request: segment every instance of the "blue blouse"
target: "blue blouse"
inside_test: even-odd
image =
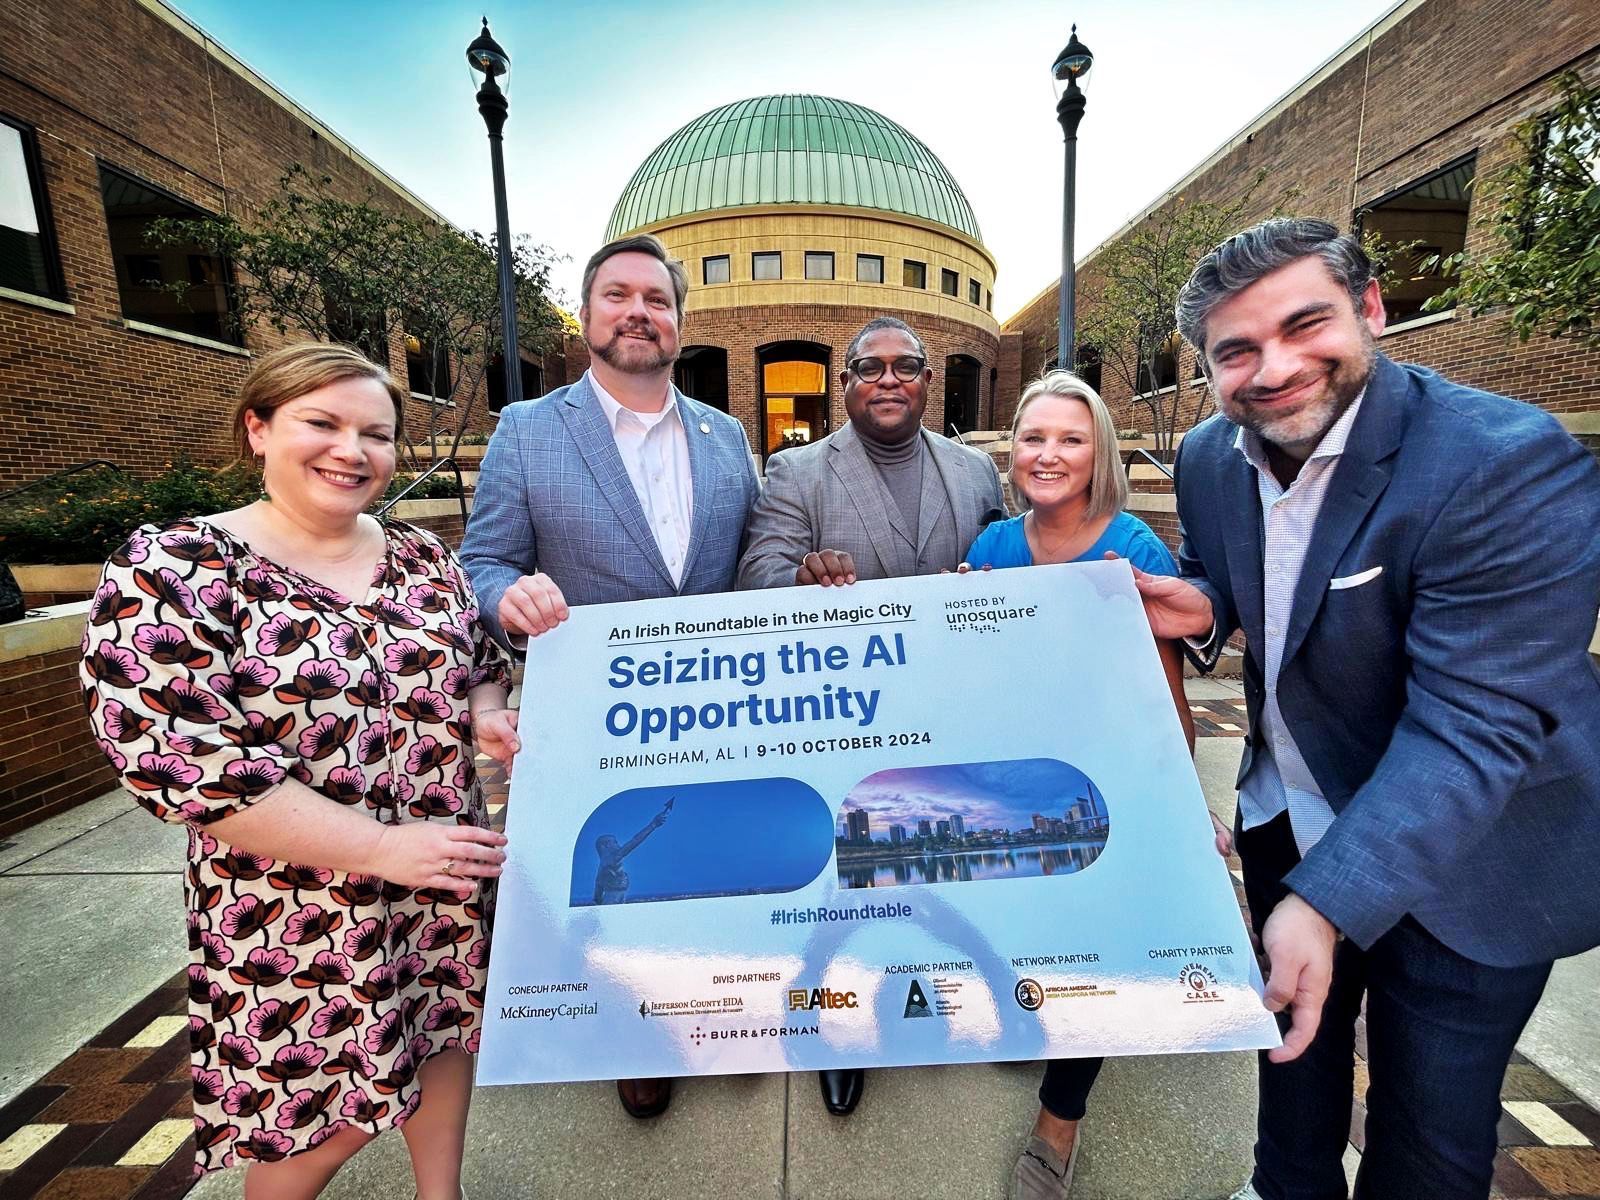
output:
[[[1138,517],[1124,511],[1115,516],[1099,539],[1073,562],[1101,560],[1107,551],[1114,552],[1148,574],[1174,576],[1179,573],[1174,558],[1160,538]],[[992,523],[981,532],[967,552],[966,561],[976,569],[986,565],[997,569],[1034,565],[1024,529],[1025,514]]]

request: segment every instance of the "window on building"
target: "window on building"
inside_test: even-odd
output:
[[[968,297],[970,302],[976,306],[981,304],[982,294],[982,287],[978,280],[969,280]]]
[[[1462,250],[1466,236],[1475,160],[1469,159],[1447,167],[1372,203],[1357,214],[1357,228],[1364,238],[1378,237],[1389,249],[1386,284],[1383,297],[1389,323],[1394,324],[1422,314],[1424,303],[1453,285],[1457,278],[1421,268],[1425,260],[1435,255],[1449,256]]]
[[[835,278],[834,267],[834,256],[832,252],[823,252],[807,251],[804,257],[804,274],[806,279],[821,280],[831,280]]]
[[[1151,364],[1148,359],[1140,363],[1137,375],[1137,394],[1144,395],[1175,386],[1177,378],[1177,334],[1154,355],[1154,377],[1152,382]]]
[[[985,289],[985,301],[984,306],[987,311],[992,312],[993,297],[992,296],[992,290]]]
[[[941,293],[954,297],[959,295],[959,272],[947,269],[941,269]]]
[[[386,314],[380,311],[359,313],[351,305],[338,303],[325,297],[324,306],[328,331],[333,341],[356,347],[371,360],[387,369],[389,365],[388,339]]]
[[[0,286],[41,296],[65,298],[65,291],[60,272],[34,131],[0,117]]]
[[[406,349],[408,388],[414,394],[448,400],[452,391],[451,365],[448,350],[429,332],[417,332],[427,329],[427,323],[415,317],[407,322],[405,342]]]
[[[726,255],[704,257],[702,261],[704,285],[726,283],[730,281],[730,257]]]
[[[752,254],[752,279],[757,280],[778,280],[782,278],[782,261],[780,252],[757,252]]]
[[[1075,373],[1098,393],[1102,388],[1103,362],[1099,347],[1093,344],[1080,344],[1077,350]]]
[[[151,244],[147,227],[159,217],[193,221],[209,215],[202,210],[133,177],[101,163],[99,177],[124,317],[203,338],[239,344],[239,335],[232,322],[231,267],[226,260],[193,243]]]
[[[880,283],[884,282],[884,260],[882,256],[857,254],[856,278],[858,282]]]
[[[925,290],[927,285],[927,271],[925,263],[913,260],[903,260],[903,286]]]

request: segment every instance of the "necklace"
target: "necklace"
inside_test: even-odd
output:
[[[1074,546],[1091,522],[1086,512],[1067,533],[1050,537],[1040,522],[1035,511],[1029,510],[1027,521],[1028,529],[1039,552],[1035,557],[1037,561],[1048,563],[1071,561],[1061,553],[1066,549]]]

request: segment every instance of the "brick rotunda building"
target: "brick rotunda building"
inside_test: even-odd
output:
[[[871,317],[890,314],[909,323],[924,338],[934,376],[923,423],[945,434],[987,428],[993,417],[999,339],[991,302],[996,267],[963,191],[937,157],[911,133],[878,113],[840,100],[808,95],[775,95],[744,100],[709,111],[673,133],[638,168],[614,208],[607,239],[642,232],[655,233],[688,268],[691,281],[676,381],[685,392],[741,419],[758,454],[822,437],[846,421],[838,377],[850,337]]]

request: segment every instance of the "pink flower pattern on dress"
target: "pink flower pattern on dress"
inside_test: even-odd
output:
[[[313,1147],[348,1125],[373,1133],[402,1123],[420,1104],[417,1069],[447,1047],[475,1047],[486,974],[491,889],[468,902],[323,867],[283,862],[218,842],[205,827],[258,801],[291,777],[383,823],[488,824],[469,748],[458,741],[469,722],[465,695],[481,681],[509,682],[504,655],[477,625],[477,604],[459,564],[433,536],[399,523],[386,525],[387,554],[372,591],[356,604],[272,561],[206,521],[138,530],[108,562],[86,624],[82,679],[98,744],[140,804],[159,818],[191,828],[185,884],[191,953],[188,970],[197,1175],[246,1161],[272,1162]]]

